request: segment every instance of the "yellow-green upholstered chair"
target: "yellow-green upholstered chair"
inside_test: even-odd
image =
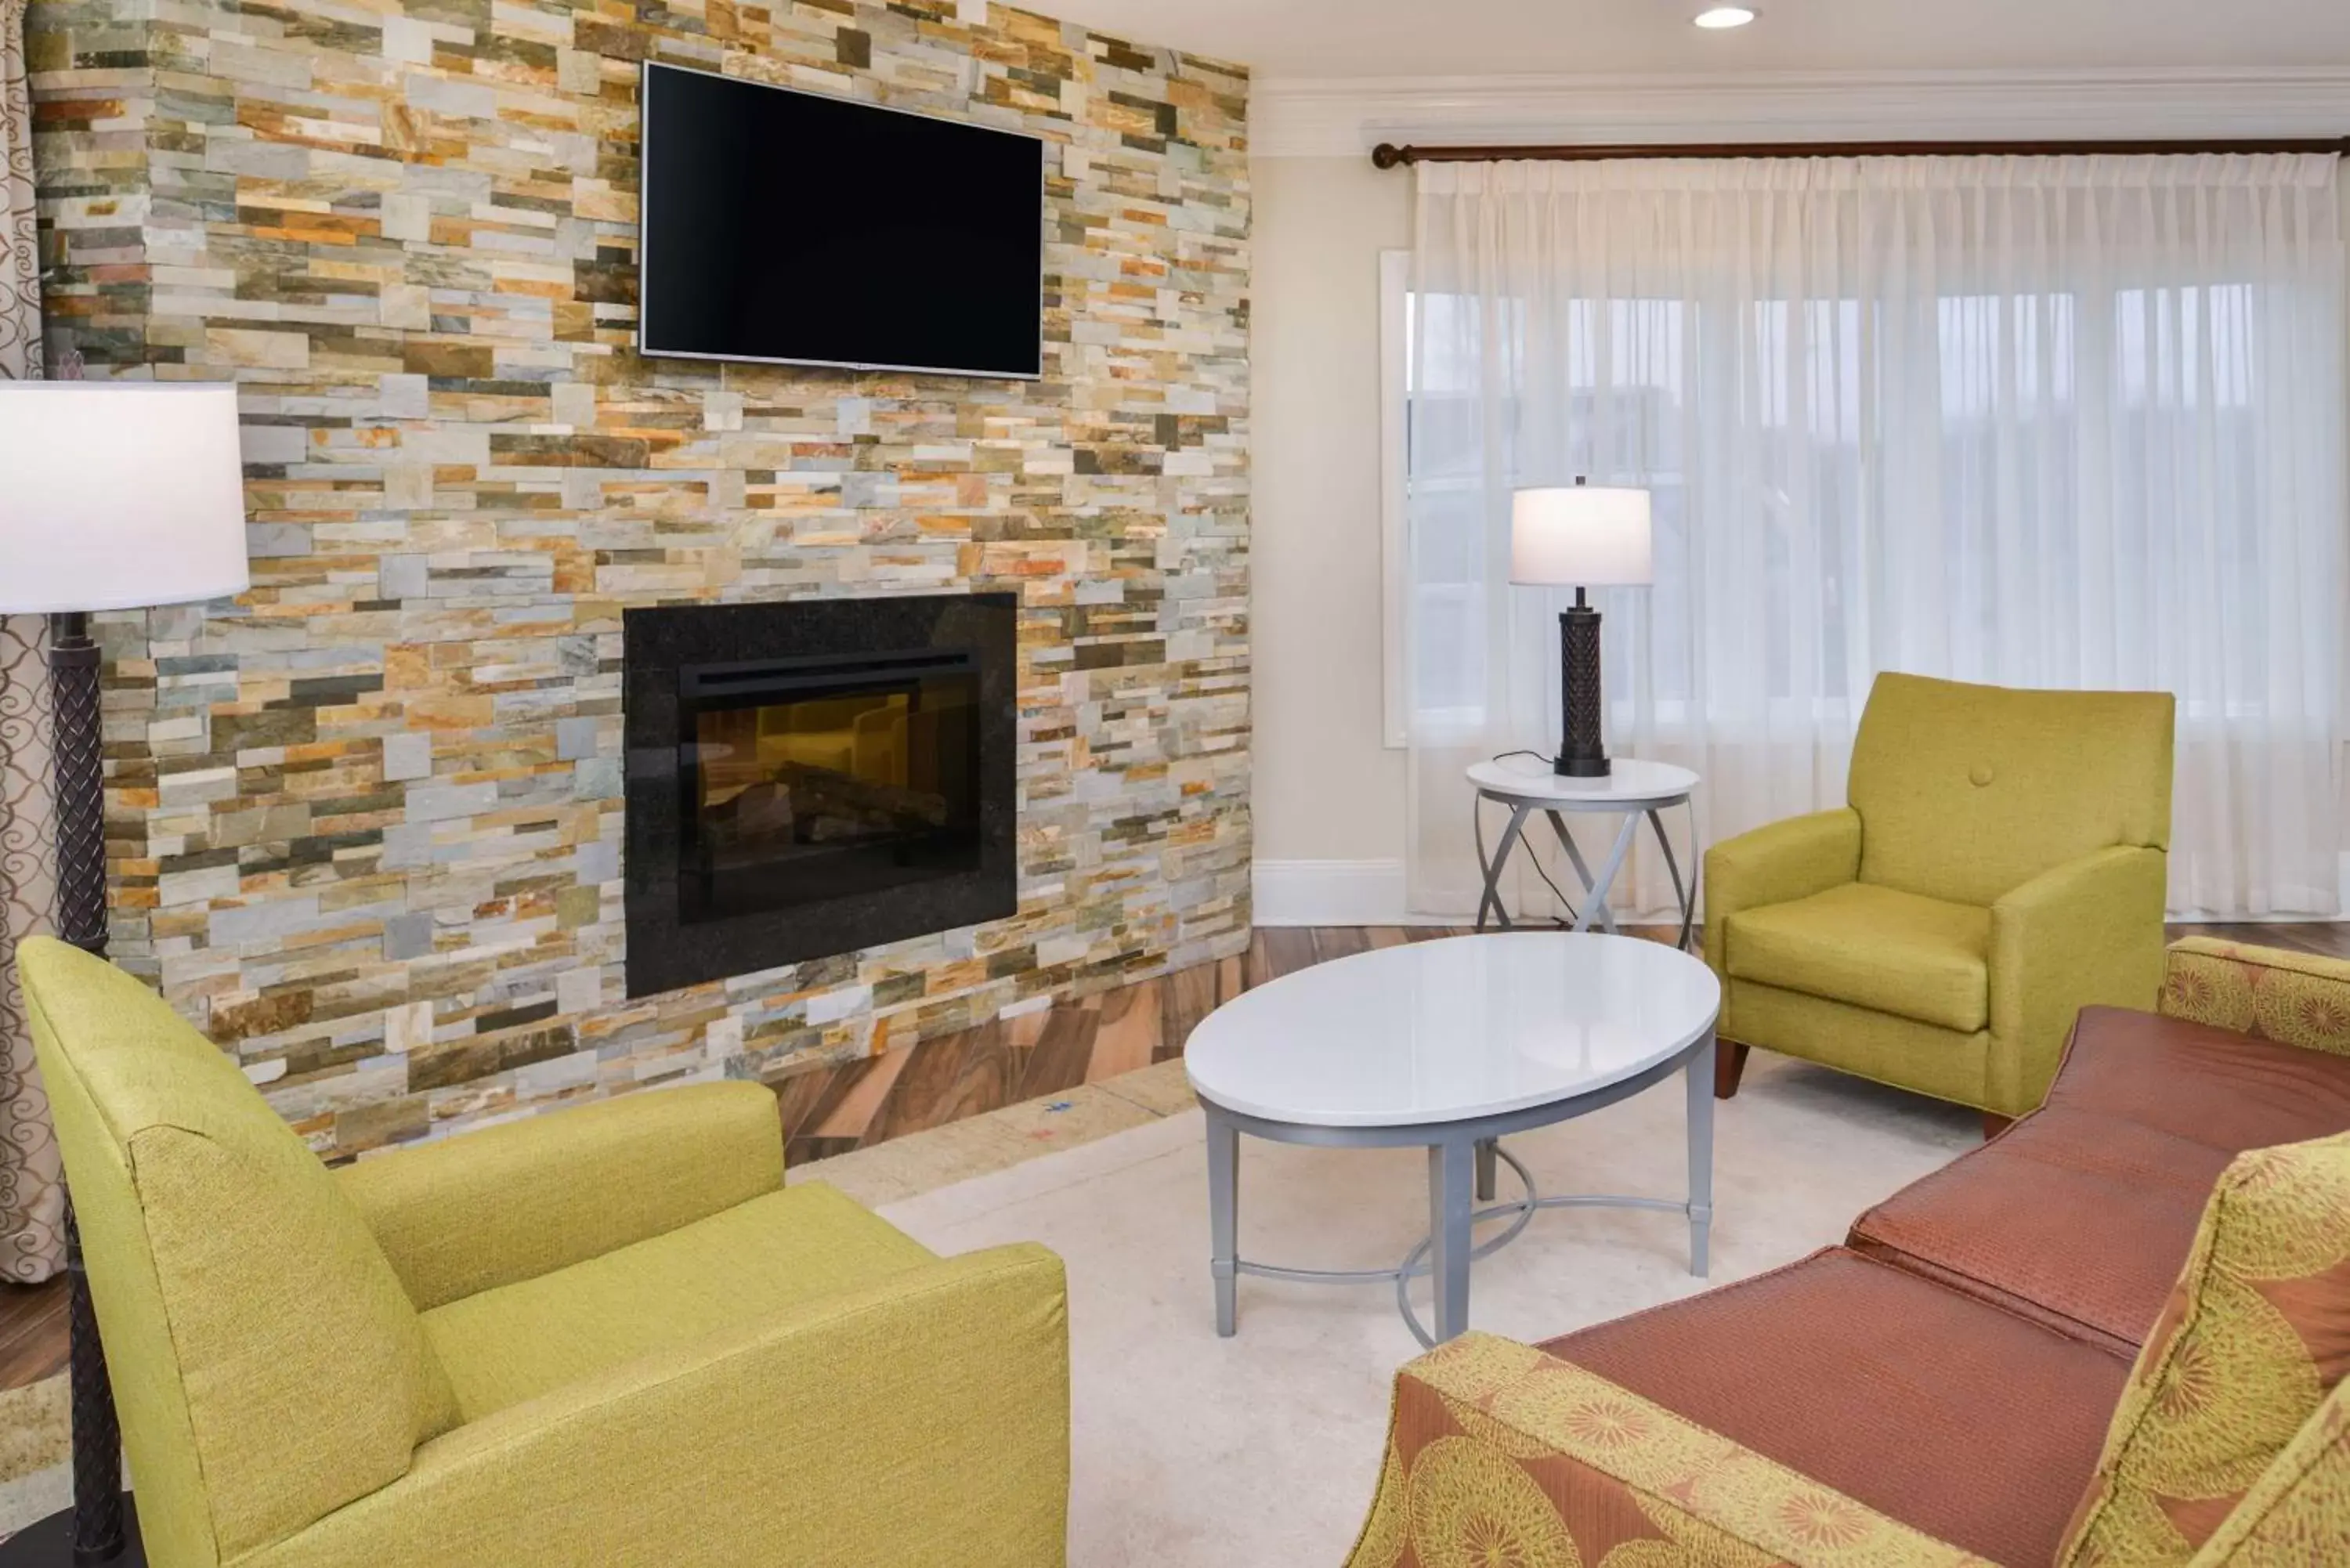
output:
[[[773,1094],[739,1082],[660,1090],[505,1125],[329,1171],[224,1055],[131,976],[52,940],[20,947],[21,971],[120,1412],[148,1561],[158,1568],[601,1568],[825,1564],[827,1568],[1032,1568],[1063,1563],[1069,1459],[1065,1276],[1057,1258],[1033,1244],[941,1259],[820,1183],[787,1187]]]
[[[1887,673],[1877,678],[1856,740],[1846,807],[1781,822],[1715,845],[1705,855],[1705,957],[1724,983],[1718,1093],[1734,1094],[1747,1046],[1759,1046],[1983,1110],[1994,1125],[2038,1106],[2077,1011],[2089,1003],[2152,1009],[2162,981],[2165,894],[2172,780],[2173,700],[2168,693],[2017,691]]]

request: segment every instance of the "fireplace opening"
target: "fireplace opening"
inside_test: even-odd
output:
[[[690,923],[810,902],[976,869],[980,862],[978,671],[969,653],[910,653],[847,661],[792,661],[691,668],[682,676],[691,720],[679,761],[686,843],[679,862],[681,918]]]
[[[1008,916],[1015,910],[1014,597],[1006,594],[631,608],[624,615],[628,989],[632,997]]]

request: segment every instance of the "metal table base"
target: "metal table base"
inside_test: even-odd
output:
[[[1477,849],[1483,882],[1476,924],[1478,931],[1486,930],[1489,915],[1502,930],[1514,925],[1500,891],[1501,877],[1513,850],[1522,840],[1528,816],[1540,810],[1548,819],[1585,891],[1585,904],[1572,929],[1584,932],[1596,926],[1614,935],[1617,922],[1609,900],[1614,883],[1633,846],[1642,820],[1650,824],[1666,859],[1682,919],[1678,946],[1687,951],[1690,944],[1696,891],[1694,877],[1685,884],[1661,816],[1661,810],[1677,804],[1690,810],[1692,833],[1695,826],[1693,805],[1688,794],[1659,803],[1603,807],[1546,805],[1481,791],[1481,797],[1509,805],[1512,815],[1490,857],[1486,850],[1482,813],[1472,816]],[[1563,810],[1623,809],[1625,817],[1596,877],[1564,821]]]
[[[1690,1221],[1691,1274],[1706,1275],[1711,1213],[1715,1037],[1711,1031],[1691,1046],[1641,1073],[1585,1096],[1471,1120],[1399,1127],[1328,1127],[1282,1123],[1235,1112],[1201,1097],[1207,1130],[1213,1285],[1218,1334],[1236,1333],[1236,1281],[1243,1274],[1305,1283],[1393,1284],[1406,1324],[1426,1347],[1453,1338],[1468,1327],[1470,1264],[1517,1239],[1538,1210],[1575,1207],[1628,1207],[1681,1212]],[[1238,1147],[1242,1134],[1274,1141],[1332,1147],[1427,1147],[1429,1154],[1430,1231],[1395,1269],[1347,1271],[1294,1268],[1243,1259],[1238,1252]],[[1678,1072],[1684,1075],[1688,1111],[1688,1198],[1684,1201],[1622,1195],[1541,1195],[1523,1164],[1497,1141],[1505,1136],[1568,1120],[1638,1094]],[[1433,1332],[1422,1324],[1409,1302],[1409,1282],[1425,1275],[1433,1278]],[[1508,1163],[1524,1186],[1523,1198],[1493,1204],[1496,1166]],[[1506,1216],[1510,1221],[1502,1232],[1479,1244],[1473,1227]]]

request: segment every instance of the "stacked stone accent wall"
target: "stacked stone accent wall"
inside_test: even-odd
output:
[[[255,587],[242,600],[102,618],[116,952],[232,1052],[318,1150],[336,1158],[488,1118],[681,1077],[787,1075],[1242,949],[1248,938],[1247,192],[1243,72],[994,5],[972,26],[948,4],[533,4],[38,0],[30,19],[51,359],[97,375],[236,381],[242,389]],[[623,999],[620,628],[626,605],[966,589],[1020,592],[1021,910],[1015,919],[631,1002]],[[634,354],[638,65],[645,57],[1029,131],[1049,140],[1044,379],[1036,384],[644,359]],[[871,190],[858,201],[920,203],[921,191]],[[852,216],[811,200],[810,225]]]

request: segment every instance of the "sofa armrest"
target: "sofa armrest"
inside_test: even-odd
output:
[[[950,1563],[972,1568],[1050,1568],[1063,1562],[1069,1457],[1066,1289],[1061,1261],[1032,1242],[946,1259],[629,1365],[487,1416],[418,1448],[408,1475],[244,1561],[239,1568],[475,1568],[482,1564],[597,1564],[600,1568],[668,1568],[681,1563],[806,1563],[833,1568],[889,1568]]]
[[[1575,1366],[1520,1344],[1472,1332],[1410,1363],[1397,1375],[1389,1438],[1377,1499],[1347,1568],[1392,1568],[1410,1543],[1419,1563],[1466,1561],[1454,1544],[1466,1531],[1484,1531],[1479,1541],[1513,1537],[1513,1562],[1539,1568],[1596,1563],[1632,1541],[1655,1544],[1626,1560],[1832,1568],[1864,1563],[1937,1568],[1983,1563],[1982,1558],[1922,1533]]]
[[[2213,1025],[2303,1048],[2350,1055],[2350,961],[2204,937],[2188,937],[2172,943],[2167,952],[2159,1010],[2166,1015]]]
[[[1726,978],[1725,921],[1739,910],[1801,899],[1855,880],[1858,875],[1862,826],[1858,813],[1846,807],[1782,820],[1709,846],[1703,858],[1704,957],[1719,976]]]
[[[2038,1108],[2080,1009],[2092,1004],[2150,1011],[2160,991],[2167,857],[2159,849],[2117,845],[2049,869],[2009,892],[1992,906],[1988,959],[1992,1042],[1986,1108],[2012,1116]]]
[[[2189,1561],[2187,1568],[2267,1568],[2337,1560],[2346,1533],[2342,1499],[2350,1494],[2350,1383],[2339,1385],[2307,1418]]]
[[[714,1214],[782,1186],[785,1153],[774,1092],[754,1083],[728,1082],[639,1092],[583,1107],[548,1113],[360,1160],[336,1172],[343,1190],[359,1208],[420,1312],[494,1287],[533,1278]]]

